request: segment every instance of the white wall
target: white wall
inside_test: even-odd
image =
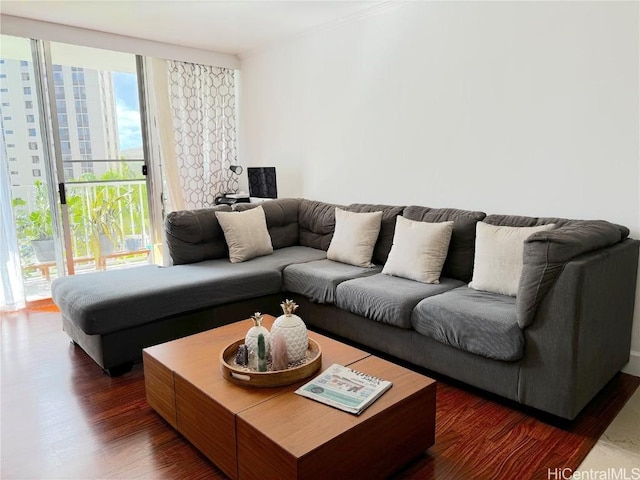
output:
[[[640,238],[639,93],[639,2],[403,2],[369,17],[349,21],[242,58],[240,154],[244,166],[277,166],[279,196],[299,196],[337,203],[361,202],[456,207],[496,213],[593,219],[602,218],[629,226],[634,238]],[[640,352],[640,303],[636,303],[632,351]]]

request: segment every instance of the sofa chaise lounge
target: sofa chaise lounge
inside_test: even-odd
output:
[[[351,212],[383,212],[380,230],[373,252],[373,267],[361,267],[327,260],[327,252],[334,234],[336,205],[304,199],[283,199],[262,203],[274,253],[239,263],[230,263],[226,240],[215,213],[232,211],[229,206],[169,213],[165,221],[165,235],[173,262],[171,267],[147,266],[61,278],[53,282],[52,297],[61,310],[64,331],[111,375],[127,370],[145,347],[249,317],[256,310],[277,315],[283,298],[293,298],[300,306],[300,316],[311,326],[559,417],[572,420],[629,359],[629,355],[640,242],[629,238],[627,228],[607,222],[492,215],[471,211],[422,207],[357,204],[340,207]],[[524,243],[523,267],[516,296],[511,296],[469,288],[473,273],[477,223],[521,227],[554,224],[555,228],[533,234]],[[380,273],[392,249],[397,216],[419,222],[453,222],[453,230],[440,280],[438,284],[429,284]],[[255,208],[254,203],[234,206],[239,211]]]

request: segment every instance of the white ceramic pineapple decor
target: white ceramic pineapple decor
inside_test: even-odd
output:
[[[299,307],[296,303],[291,300],[287,300],[281,304],[284,314],[278,317],[275,321],[272,327],[272,334],[279,331],[286,340],[288,359],[289,362],[297,362],[305,357],[308,346],[308,336],[306,326],[300,317],[294,314],[295,310]]]
[[[245,346],[246,344],[249,359],[253,358],[257,355],[258,341],[258,335],[262,334],[265,340],[266,354],[268,357],[270,353],[270,333],[266,328],[262,326],[263,316],[260,312],[256,312],[251,318],[255,325],[249,329],[245,337]]]

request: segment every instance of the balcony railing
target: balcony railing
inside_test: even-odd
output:
[[[117,268],[124,268],[149,262],[151,248],[146,185],[144,180],[99,180],[67,184],[67,202],[69,214],[72,250],[76,273]],[[36,185],[29,187],[17,187],[13,198],[23,198],[22,202],[14,202],[14,210],[17,221],[21,260],[27,294],[35,297],[48,296],[50,278],[58,275],[52,241],[48,256],[37,256],[38,242],[32,242],[37,238],[48,238],[53,230],[44,185]]]
[[[150,243],[146,185],[144,180],[103,180],[97,181],[67,184],[67,199],[72,235],[72,241],[74,256],[82,257],[98,252],[95,243],[97,241],[101,253],[105,255],[115,252],[138,250],[150,247]]]

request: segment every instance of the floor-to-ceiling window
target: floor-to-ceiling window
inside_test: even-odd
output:
[[[84,47],[3,36],[0,46],[0,88],[3,164],[2,175],[7,175],[11,190],[11,200],[24,289],[29,300],[50,296],[50,281],[59,275],[125,267],[149,261],[151,240],[146,182],[142,169],[145,164],[136,61],[135,55]]]

